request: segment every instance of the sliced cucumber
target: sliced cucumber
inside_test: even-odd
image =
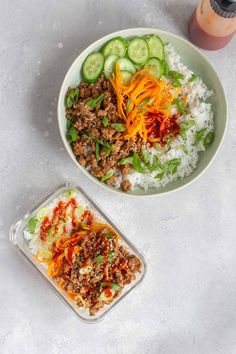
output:
[[[127,71],[133,74],[137,71],[136,70],[134,64],[127,58],[119,58],[116,63],[117,64],[119,65],[121,71]]]
[[[121,74],[122,82],[124,85],[128,84],[130,81],[133,75],[129,71],[123,70],[119,73]]]
[[[148,45],[145,39],[143,38],[135,37],[137,38],[132,39],[129,44],[128,47],[128,55],[131,60],[136,64],[140,65],[144,65],[147,61],[149,57],[149,52]]]
[[[82,76],[84,81],[88,83],[92,83],[96,82],[98,78],[101,74],[104,66],[104,57],[102,53],[98,52],[93,52],[87,56],[83,64],[82,69]]]
[[[149,52],[149,56],[152,57],[156,57],[163,61],[164,57],[164,46],[162,40],[157,36],[153,34],[152,34],[145,37],[148,44]]]
[[[114,69],[116,61],[117,61],[118,57],[117,55],[112,54],[106,57],[108,58],[105,59],[104,68],[104,74],[107,80],[108,79],[109,79]]]
[[[121,37],[117,37],[113,38],[104,45],[102,49],[102,52],[104,56],[112,55],[116,55],[120,57],[124,57],[126,53],[127,47],[125,39]]]
[[[150,67],[149,74],[153,75],[154,76],[158,79],[163,75],[164,71],[163,65],[161,60],[157,58],[150,58],[146,64],[145,63],[145,67]]]

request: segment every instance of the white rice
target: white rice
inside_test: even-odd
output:
[[[213,114],[211,104],[204,102],[213,95],[213,91],[207,88],[200,77],[192,82],[188,82],[193,73],[190,69],[181,62],[181,58],[170,44],[166,44],[165,47],[165,58],[169,65],[170,70],[178,71],[184,75],[184,79],[181,80],[183,92],[188,95],[188,114],[180,117],[178,122],[185,122],[191,119],[195,119],[195,125],[186,132],[187,138],[185,142],[180,135],[171,142],[168,149],[166,148],[158,151],[154,148],[149,149],[152,158],[156,154],[162,163],[175,158],[180,158],[181,162],[175,174],[165,173],[161,179],[156,178],[158,171],[142,173],[134,172],[128,175],[127,178],[131,183],[133,187],[132,190],[140,189],[140,187],[146,190],[149,188],[154,188],[156,189],[176,180],[183,177],[190,175],[197,166],[200,151],[206,150],[201,141],[195,145],[196,132],[204,128],[206,129],[206,134],[214,130]],[[188,150],[188,155],[183,150],[181,145],[185,145]],[[117,186],[118,188],[121,180],[117,179]]]

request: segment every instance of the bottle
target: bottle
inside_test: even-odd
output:
[[[202,0],[195,10],[191,17],[189,21],[188,30],[189,39],[195,44],[200,47],[204,49],[211,50],[217,50],[226,46],[233,36],[236,30],[236,0]]]

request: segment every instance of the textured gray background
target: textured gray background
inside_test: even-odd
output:
[[[0,24],[0,94],[1,119],[0,158],[1,163],[0,260],[0,353],[36,353],[157,354],[232,354],[236,352],[236,131],[235,59],[236,55],[236,40],[232,41],[228,47],[218,52],[205,52],[221,75],[229,103],[229,126],[222,148],[209,170],[194,184],[179,192],[158,198],[139,200],[113,194],[98,187],[81,174],[69,158],[63,147],[57,127],[56,102],[60,86],[67,69],[82,49],[103,35],[122,28],[145,26],[168,30],[186,37],[187,21],[195,5],[196,1],[120,0],[49,0],[21,0],[1,1]],[[148,263],[148,271],[145,283],[126,299],[107,319],[96,325],[86,325],[77,320],[49,289],[43,280],[26,265],[10,246],[8,236],[10,225],[36,201],[49,187],[66,180],[78,183],[106,209],[111,217],[126,230],[129,237],[145,253]]]

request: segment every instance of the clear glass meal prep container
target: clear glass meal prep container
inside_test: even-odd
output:
[[[51,288],[54,292],[73,312],[80,320],[89,323],[96,323],[105,317],[130,291],[140,285],[144,278],[146,271],[146,262],[144,257],[140,251],[129,241],[121,230],[106,214],[99,206],[94,203],[80,187],[67,183],[66,183],[55,187],[50,191],[31,209],[22,217],[17,220],[12,226],[10,232],[10,240],[15,249],[18,253],[27,263],[46,279]],[[30,249],[27,242],[24,238],[23,232],[27,225],[29,218],[35,215],[38,210],[46,206],[55,199],[71,188],[76,189],[81,198],[86,202],[90,210],[91,210],[112,227],[121,238],[119,242],[123,245],[140,259],[142,264],[142,272],[137,274],[135,280],[125,286],[120,295],[110,304],[106,305],[93,316],[90,316],[88,312],[80,308],[72,301],[71,302],[65,293],[64,293],[47,273],[46,267],[41,263],[36,262],[34,254]]]

